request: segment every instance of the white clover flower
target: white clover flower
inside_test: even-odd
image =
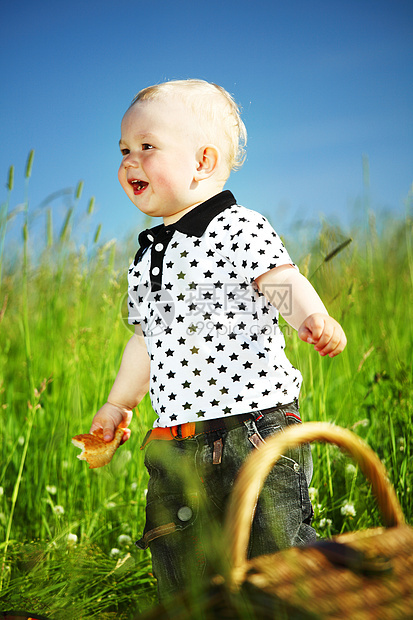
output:
[[[120,555],[120,550],[116,548],[112,548],[110,552],[110,556],[113,557],[118,557],[116,556]]]
[[[131,489],[134,493],[136,491],[138,487],[138,483],[136,482],[132,482],[131,485]]]
[[[332,520],[327,518],[322,518],[321,520],[320,518],[319,524],[320,528],[324,529],[325,527],[333,525],[332,524]]]
[[[108,509],[112,509],[116,507],[116,503],[114,502],[107,502],[106,504],[106,508]]]
[[[46,490],[49,494],[54,495],[57,493],[57,489],[56,486],[52,485],[47,485],[46,488]]]
[[[341,507],[340,511],[343,516],[355,517],[356,513],[354,505],[354,504],[347,502]]]
[[[57,505],[53,507],[53,512],[57,515],[63,515],[64,513],[64,508],[62,506],[58,505]]]
[[[309,487],[308,489],[309,495],[311,502],[315,502],[317,498],[318,494],[318,489],[317,489],[314,487]]]
[[[126,546],[131,544],[132,542],[132,540],[130,536],[125,534],[118,536],[118,542],[119,546]]]
[[[17,441],[20,446],[23,446],[25,442],[25,440],[24,436],[20,436]]]
[[[357,468],[352,463],[348,463],[345,468],[345,473],[350,477],[355,477],[357,473]]]
[[[70,545],[76,545],[78,541],[78,538],[76,534],[70,533],[67,536],[67,543]]]

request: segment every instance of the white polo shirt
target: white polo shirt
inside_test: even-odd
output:
[[[141,325],[151,362],[150,394],[153,407],[158,416],[154,426],[164,427],[244,413],[290,403],[299,397],[301,374],[286,358],[284,337],[278,325],[278,307],[287,317],[291,302],[291,290],[287,284],[269,291],[271,304],[257,288],[254,279],[278,265],[293,264],[280,238],[266,219],[261,214],[238,205],[230,191],[224,191],[190,211],[174,224],[168,226],[160,225],[139,234],[140,247],[129,270],[129,323]]]

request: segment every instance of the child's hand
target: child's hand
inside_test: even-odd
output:
[[[115,430],[119,425],[125,428],[123,437],[120,444],[122,444],[129,439],[131,432],[127,426],[129,425],[132,418],[132,411],[122,407],[117,406],[107,402],[103,406],[94,416],[90,430],[91,433],[98,428],[102,428],[104,440],[108,442],[112,440],[115,434]]]
[[[328,355],[332,358],[342,352],[346,345],[347,341],[346,337],[342,328],[338,322],[327,314],[315,313],[307,317],[300,326],[298,333],[300,339],[310,344],[314,344],[314,348],[323,356]]]

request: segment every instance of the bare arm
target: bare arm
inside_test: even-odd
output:
[[[94,416],[90,430],[92,432],[98,428],[103,428],[105,441],[112,441],[115,430],[119,425],[124,427],[125,431],[122,443],[128,439],[130,435],[129,425],[132,417],[132,410],[138,405],[149,389],[150,362],[143,336],[139,326],[126,345],[119,371],[108,397],[107,401]]]
[[[299,338],[310,344],[323,356],[328,355],[332,357],[336,356],[345,348],[347,340],[343,330],[338,322],[329,315],[323,303],[311,283],[293,267],[288,264],[271,270],[259,277],[256,281],[258,287],[271,303],[274,299],[274,287],[291,285],[291,303],[286,311],[280,308],[280,313],[291,326],[298,331]]]

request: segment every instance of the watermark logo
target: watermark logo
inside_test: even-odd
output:
[[[260,292],[245,284],[201,282],[197,284],[191,283],[183,293],[173,295],[169,290],[163,289],[154,293],[146,282],[125,294],[121,303],[121,318],[128,330],[133,332],[133,324],[141,324],[146,336],[157,336],[169,330],[175,321],[190,323],[189,334],[215,330],[223,335],[223,330],[238,332],[246,329],[252,334],[271,334],[278,323],[272,319],[269,310],[269,304],[275,307],[286,318],[292,314],[292,288],[291,284],[279,285],[266,285]],[[257,321],[257,317],[263,317],[262,322]]]
[[[129,291],[122,300],[121,307],[121,313],[122,321],[129,330],[133,331],[135,324],[141,324],[145,333],[155,336],[164,333],[173,323],[175,316],[175,304],[172,295],[166,290],[162,290],[154,292],[146,291],[141,294],[142,290],[136,291]],[[148,314],[142,315],[141,308],[150,308]]]
[[[292,312],[292,284],[282,284],[280,285],[268,284],[262,286],[261,292],[265,297],[284,317],[291,316]]]

